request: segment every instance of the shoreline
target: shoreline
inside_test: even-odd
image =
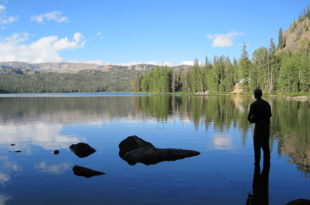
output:
[[[88,97],[94,96],[94,97],[98,96],[111,95],[116,95],[116,96],[124,94],[129,96],[132,95],[146,96],[155,95],[172,95],[179,96],[184,95],[191,96],[189,95],[196,96],[252,96],[252,93],[224,93],[208,92],[188,93],[184,92],[164,93],[158,93],[136,92],[65,92],[63,93],[0,93],[0,97],[38,97],[63,97],[67,95],[68,95],[68,97],[90,96]],[[310,101],[310,94],[307,94],[303,93],[299,95],[297,93],[275,94],[270,94],[266,93],[265,96],[276,97],[283,97],[288,100],[301,101]]]

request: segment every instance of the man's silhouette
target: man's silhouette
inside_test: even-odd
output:
[[[270,128],[270,124],[271,110],[270,106],[268,102],[262,99],[262,93],[261,89],[257,88],[254,91],[254,95],[256,99],[256,101],[251,104],[250,109],[248,116],[248,121],[249,119],[250,123],[255,123],[254,134],[254,145],[255,163],[256,165],[260,163],[261,149],[262,148],[264,152],[264,163],[268,163],[270,160],[269,136]]]

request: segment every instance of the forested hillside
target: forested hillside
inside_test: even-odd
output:
[[[125,69],[112,69],[107,72],[92,70],[84,70],[74,73],[43,72],[34,71],[32,70],[10,69],[3,69],[0,75],[0,93],[31,93],[54,92],[94,92],[117,91],[131,91],[131,81],[137,71]]]
[[[124,65],[102,65],[79,63],[50,63],[34,64],[18,62],[2,62],[0,65],[0,93],[19,93],[60,92],[107,92],[118,91],[127,92],[132,91],[132,81],[135,75],[139,72],[144,72],[151,69],[155,66],[150,64],[139,64],[126,66]],[[188,69],[189,66],[181,65],[170,68],[176,70],[183,70]]]
[[[231,59],[225,56],[215,57],[211,60],[207,57],[204,64],[200,64],[197,59],[195,65],[188,70],[178,71],[170,69],[167,67],[157,67],[148,72],[140,73],[136,76],[133,82],[134,90],[138,92],[200,92],[231,92],[236,85],[240,85],[244,93],[258,87],[270,93],[309,93],[310,88],[310,10],[308,7],[303,13],[288,29],[285,33],[280,28],[279,32],[279,37],[277,45],[272,38],[269,47],[260,47],[254,51],[250,60],[245,43],[243,46],[240,59]]]

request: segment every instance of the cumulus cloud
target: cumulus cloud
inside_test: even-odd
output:
[[[182,60],[181,65],[186,65],[193,66],[194,65],[194,61],[183,61]]]
[[[8,16],[6,11],[6,7],[4,5],[0,5],[0,24],[7,24],[15,22],[17,19],[17,17],[15,16]]]
[[[227,135],[223,133],[216,135],[213,137],[213,148],[219,150],[231,150],[233,149],[233,145],[231,136],[229,135]]]
[[[100,37],[103,35],[102,32],[96,32],[95,36]]]
[[[77,137],[64,135],[60,134],[63,128],[63,125],[35,124],[23,125],[7,124],[5,125],[0,125],[1,140],[0,145],[5,145],[14,143],[18,149],[27,150],[27,147],[19,147],[22,146],[35,145],[47,150],[62,149],[66,149],[72,144],[81,141],[81,139]]]
[[[111,62],[103,61],[98,59],[96,60],[89,60],[85,61],[77,60],[71,60],[68,62],[75,63],[83,63],[101,65],[110,65],[127,66],[133,66],[141,64],[148,64],[160,66],[167,66],[171,67],[175,66],[186,65],[190,66],[194,65],[194,61],[183,61],[179,63],[164,62],[150,61],[136,61],[124,63],[115,62]],[[199,63],[201,63],[200,61]]]
[[[0,184],[4,184],[8,182],[9,180],[10,182],[10,176],[7,174],[0,172]]]
[[[233,46],[233,38],[237,36],[243,35],[243,33],[239,32],[230,32],[226,34],[211,34],[207,35],[208,39],[212,40],[212,46],[215,47],[229,47]]]
[[[169,62],[165,62],[149,61],[131,61],[133,62],[121,63],[105,62],[105,64],[110,65],[128,66],[132,66],[140,64],[148,64],[162,66],[174,66],[179,65],[181,64],[177,64]]]
[[[61,62],[62,60],[61,56],[59,55],[59,51],[67,49],[74,49],[83,47],[85,43],[83,40],[83,35],[77,31],[73,36],[73,38],[71,41],[68,37],[60,38],[57,36],[51,36],[43,37],[37,40],[28,44],[24,43],[28,40],[29,35],[24,33],[18,34],[14,34],[6,38],[0,42],[0,61],[20,61],[32,63],[55,62]]]
[[[2,194],[0,196],[0,205],[6,205],[8,200],[12,198],[12,197]]]
[[[0,160],[0,185],[3,185],[7,183],[11,180],[11,178],[10,174],[13,172],[19,172],[21,169],[21,167],[17,164],[11,161],[10,161],[8,157],[1,157]],[[0,205],[1,205],[1,199],[0,201]]]
[[[32,16],[31,19],[32,20],[39,23],[44,23],[46,21],[54,21],[58,23],[62,23],[67,22],[69,21],[68,17],[62,15],[62,12],[58,11],[54,11],[46,13],[36,16]]]
[[[77,60],[71,60],[67,62],[74,63],[82,63],[89,64],[102,65],[106,65],[108,64],[104,61],[98,59],[96,60],[83,60],[85,61]]]
[[[57,175],[62,174],[68,169],[69,169],[70,166],[66,163],[62,163],[57,165],[49,165],[45,162],[40,162],[40,163],[35,165],[35,168],[42,172],[46,173],[53,174]]]

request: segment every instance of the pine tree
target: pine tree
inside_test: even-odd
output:
[[[286,44],[285,39],[283,35],[283,33],[282,28],[279,29],[278,38],[278,49],[280,49],[284,48]]]
[[[133,88],[134,92],[140,92],[141,90],[141,85],[142,77],[139,72],[135,77],[133,83]]]
[[[241,74],[241,80],[240,78],[242,88],[247,92],[249,91],[249,74],[251,67],[251,63],[248,57],[248,53],[246,49],[246,45],[244,42],[242,49],[242,53],[241,57],[239,61],[239,63]]]

